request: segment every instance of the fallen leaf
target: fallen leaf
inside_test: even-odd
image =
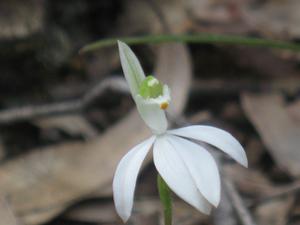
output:
[[[296,177],[300,175],[300,153],[299,149],[300,143],[300,126],[296,124],[292,117],[289,114],[284,104],[283,97],[278,94],[254,94],[244,93],[241,97],[242,106],[247,116],[257,130],[268,150],[273,157],[280,168],[284,169],[292,175]]]
[[[0,216],[1,220],[0,221],[0,225],[18,225],[19,223],[12,210],[9,203],[6,198],[0,197]]]
[[[258,224],[261,225],[271,225],[269,224],[276,225],[286,225],[288,221],[288,215],[290,211],[290,209],[294,201],[294,197],[292,196],[286,196],[286,197],[274,199],[264,203],[259,206],[255,209],[255,213],[254,213],[257,219]]]
[[[59,115],[57,116],[53,116],[45,118],[41,118],[34,121],[35,124],[43,129],[45,129],[54,128],[63,130],[71,135],[80,135],[84,137],[86,139],[95,138],[98,134],[98,133],[86,119],[79,115]]]
[[[288,105],[287,109],[291,117],[300,125],[300,100],[296,100],[296,101]]]
[[[155,72],[158,76],[163,74],[165,76],[161,76],[161,81],[167,84],[171,87],[171,103],[168,109],[169,114],[175,117],[179,116],[183,110],[185,106],[187,101],[187,97],[191,83],[191,60],[187,50],[184,45],[178,44],[170,44],[165,46],[163,48],[158,49],[158,54],[159,58]]]
[[[91,223],[115,223],[119,221],[118,215],[116,213],[113,202],[109,201],[110,202],[93,202],[83,203],[76,206],[67,211],[63,216],[68,219],[75,220],[80,222]]]
[[[237,164],[229,164],[231,165],[227,165],[223,166],[223,169],[227,176],[230,177],[240,191],[248,195],[250,195],[257,198],[262,197],[263,197],[270,192],[274,191],[275,189],[272,184],[263,173],[253,168],[250,170],[246,168],[244,168]]]
[[[265,153],[265,147],[261,140],[257,137],[256,136],[254,137],[249,137],[248,136],[247,141],[244,146],[247,153],[248,162],[250,166],[248,167],[252,168],[256,166],[259,166],[263,157]]]
[[[120,220],[115,212],[114,208],[114,204],[111,202],[98,202],[96,203],[82,204],[68,211],[64,214],[64,218],[78,221],[88,223],[101,223],[116,224]],[[157,198],[147,197],[143,197],[135,199],[132,218],[130,219],[133,224],[146,224],[141,221],[140,222],[141,218],[147,218],[153,220],[158,220],[158,216],[161,216],[161,203],[157,195]],[[174,224],[189,225],[195,224],[200,221],[204,221],[208,219],[208,217],[200,213],[196,210],[192,208],[182,200],[175,197],[173,202],[174,202],[173,212],[174,216],[173,220]],[[154,223],[150,224],[158,224],[158,222]]]
[[[1,137],[0,140],[0,161],[4,159],[6,155],[5,147],[3,141]]]
[[[38,220],[40,212],[45,215],[45,211],[49,211],[51,218],[53,215],[52,210],[57,211],[57,207],[66,206],[95,190],[108,183],[110,183],[117,163],[124,154],[134,145],[150,135],[136,111],[131,113],[118,124],[112,127],[102,136],[85,143],[80,142],[64,144],[34,151],[30,154],[7,163],[0,168],[0,191],[9,197],[17,215],[21,217],[22,221],[26,224],[37,224],[43,221]]]
[[[261,5],[261,7],[249,9],[246,13],[247,13],[247,19],[249,23],[250,23],[266,36],[270,36],[270,34],[273,36],[288,38],[298,38],[300,35],[300,30],[299,26],[300,20],[300,16],[299,12],[300,6],[300,2],[297,0],[286,0],[284,1],[269,1]]]
[[[188,13],[182,9],[186,7],[186,0],[174,0],[160,1],[158,0],[148,1],[130,0],[125,2],[124,9],[119,21],[119,31],[125,36],[135,33],[147,32],[153,34],[160,34],[166,29],[170,30],[171,33],[181,33],[187,30],[190,26],[188,18]]]
[[[0,25],[2,28],[0,34],[0,39],[19,38],[23,38],[28,36],[42,29],[43,24],[44,8],[45,5],[43,1],[34,0],[30,0],[26,2],[19,0],[15,1],[1,2],[0,9],[1,9],[0,18]]]

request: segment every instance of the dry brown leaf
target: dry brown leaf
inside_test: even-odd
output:
[[[287,109],[292,118],[300,125],[300,100],[296,100],[296,101],[292,103],[289,105],[288,105]]]
[[[234,59],[236,63],[242,67],[249,68],[258,71],[259,75],[265,77],[269,77],[273,79],[268,80],[269,83],[270,81],[270,85],[278,83],[277,85],[280,86],[280,83],[283,87],[287,84],[281,84],[281,81],[289,80],[291,85],[293,80],[299,80],[299,72],[297,68],[297,63],[295,63],[295,60],[291,60],[291,57],[287,57],[281,52],[276,52],[269,49],[261,48],[251,48],[244,46],[237,46],[235,47],[227,47],[230,54]],[[276,81],[274,78],[277,78]]]
[[[208,110],[204,110],[197,112],[193,114],[193,115],[188,118],[190,124],[194,124],[201,123],[212,120],[212,116],[210,111]]]
[[[76,142],[53,146],[43,149],[38,149],[27,155],[6,163],[0,167],[0,192],[11,200],[11,204],[20,220],[25,224],[38,224],[46,221],[74,202],[98,190],[105,190],[104,194],[111,193],[111,188],[107,189],[111,184],[112,179],[117,163],[121,158],[129,149],[149,136],[149,131],[140,118],[135,110],[117,124],[108,129],[102,136],[86,143]],[[190,66],[187,49],[182,45],[176,44],[162,46],[159,51],[158,60],[165,63],[158,65],[162,67],[157,69],[157,76],[160,80],[166,78],[166,84],[171,78],[170,88],[179,87],[175,80],[181,81],[183,75],[187,81],[190,77]],[[172,113],[180,115],[187,97],[188,85],[183,86],[179,89],[175,89],[176,93],[176,100],[172,100],[174,105]]]
[[[242,106],[248,118],[253,124],[262,138],[263,141],[272,156],[273,156],[279,167],[283,168],[293,176],[300,176],[300,153],[299,149],[300,143],[300,126],[294,122],[293,118],[291,118],[284,104],[283,97],[278,94],[246,94],[241,95]]]
[[[114,209],[114,205],[111,201],[109,202],[96,202],[92,203],[92,202],[84,204],[80,204],[69,210],[64,214],[64,217],[68,219],[75,220],[80,222],[99,223],[115,223],[119,221],[118,215],[116,213]]]
[[[221,0],[216,1],[208,0],[172,0],[174,1],[167,0],[161,1],[157,0],[147,1],[130,0],[130,4],[125,4],[125,9],[123,14],[120,18],[120,26],[123,33],[125,34],[146,32],[151,33],[161,33],[163,20],[167,23],[171,31],[177,33],[182,33],[192,28],[197,31],[220,32],[243,34],[255,31],[266,37],[287,39],[298,38],[300,35],[300,30],[299,26],[300,20],[300,13],[299,15],[300,3],[298,0],[289,0],[281,1],[275,0],[258,3],[258,1],[252,0],[235,1]],[[159,18],[159,15],[163,15],[163,19]]]
[[[286,225],[287,223],[288,218],[287,218],[291,207],[294,201],[294,197],[292,196],[288,196],[278,199],[273,199],[269,201],[262,204],[255,209],[255,215],[257,219],[258,224],[261,225],[271,225],[269,224],[276,225]]]
[[[245,147],[247,154],[248,162],[250,166],[249,165],[250,169],[252,167],[259,166],[261,162],[261,158],[262,159],[265,152],[265,147],[261,140],[257,137],[249,137],[248,139],[247,137],[247,142],[245,143]]]
[[[182,112],[187,101],[187,97],[191,83],[191,59],[184,45],[176,44],[168,44],[170,45],[165,45],[165,47],[158,50],[159,59],[157,63],[155,74],[159,76],[159,75],[164,74],[164,76],[160,78],[163,82],[168,84],[171,88],[171,103],[168,109],[168,113],[174,117],[178,116]]]
[[[0,37],[1,39],[18,38],[23,38],[28,36],[42,29],[43,24],[44,8],[44,1],[34,0],[30,0],[25,2],[21,0],[15,0],[11,1],[2,1],[0,4],[0,27],[1,25]]]
[[[0,136],[0,161],[4,159],[6,154],[5,147],[2,139]]]
[[[208,21],[211,23],[222,24],[222,25],[234,22],[234,17],[229,7],[228,1],[218,1],[204,0],[200,1],[194,0],[188,0],[187,2],[186,0],[186,5],[189,12],[195,19],[204,21]],[[234,3],[231,4],[234,5]]]
[[[248,195],[251,195],[257,197],[263,197],[270,192],[274,191],[275,189],[272,184],[261,172],[252,168],[250,170],[241,166],[236,164],[231,164],[233,165],[226,165],[223,167],[224,171],[227,175],[227,176],[231,178],[237,186],[239,190],[240,190]]]
[[[240,34],[243,34],[255,31],[266,37],[273,38],[291,39],[300,37],[300,28],[299,30],[300,16],[299,12],[300,6],[300,2],[297,0],[288,0],[280,1],[276,0],[262,1],[249,0],[237,1],[220,0],[216,1],[208,0],[203,0],[199,1],[195,0],[187,0],[182,7],[188,12],[191,22],[198,31],[221,32]]]
[[[80,135],[87,139],[94,138],[98,135],[98,133],[85,118],[79,115],[57,115],[59,116],[54,116],[46,118],[41,118],[34,121],[35,124],[43,129],[56,128],[61,129],[68,133],[72,135]]]
[[[16,225],[20,224],[14,214],[8,203],[6,198],[0,197],[0,225]]]
[[[214,212],[213,216],[213,220],[215,225],[229,225],[227,224],[233,225],[237,225],[238,223],[235,212],[228,195],[224,189],[225,188],[221,188],[221,197],[220,202],[217,209]],[[221,185],[223,186],[224,184],[222,181]]]
[[[171,33],[181,33],[187,30],[188,26],[189,28],[188,14],[185,9],[186,5],[186,0],[153,0],[149,1],[129,0],[124,4],[125,6],[123,13],[120,17],[119,24],[119,29],[123,35],[146,32],[146,33],[161,34],[164,30],[166,24]]]
[[[298,38],[300,35],[300,29],[299,25],[300,21],[300,16],[299,12],[300,8],[300,1],[296,0],[286,0],[284,1],[268,1],[264,4],[262,4],[262,7],[249,9],[247,12],[247,18],[249,23],[250,23],[265,35],[270,36],[270,35],[280,37],[287,38]]]
[[[120,219],[115,212],[114,208],[114,204],[111,202],[99,203],[91,203],[83,205],[84,204],[80,205],[69,211],[64,215],[66,218],[82,222],[93,223],[109,223],[114,224],[121,220]],[[134,205],[133,214],[131,220],[133,224],[146,224],[140,221],[141,217],[156,219],[156,223],[153,224],[158,224],[157,217],[161,215],[161,203],[158,198],[151,198],[137,198]],[[174,224],[189,225],[195,224],[200,221],[204,221],[208,219],[208,217],[200,213],[189,205],[180,199],[174,198],[174,213]]]
[[[62,206],[66,206],[95,190],[110,182],[112,178],[116,165],[118,161],[126,151],[149,135],[149,132],[140,119],[137,112],[132,112],[118,124],[109,129],[104,135],[87,143],[70,143],[35,151],[28,155],[10,162],[4,165],[0,169],[0,187],[1,193],[5,193],[9,197],[14,208],[25,224],[38,224],[42,213],[42,220],[47,219],[46,211],[50,212],[48,216],[52,217],[54,212],[57,212],[57,208],[61,209]]]

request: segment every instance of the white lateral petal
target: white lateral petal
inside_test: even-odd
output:
[[[118,41],[119,52],[121,61],[121,63],[125,77],[129,85],[133,99],[138,94],[139,90],[139,86],[141,82],[145,79],[145,75],[143,70],[139,62],[139,61],[129,46],[124,43],[120,41]]]
[[[204,197],[212,204],[216,207],[218,206],[220,199],[220,178],[218,169],[215,161],[209,152],[202,147],[192,142],[182,138],[176,136],[170,135],[168,138],[169,141],[173,146],[175,150],[182,159],[183,160],[197,187]]]
[[[113,183],[113,193],[114,201],[117,213],[122,219],[125,223],[127,221],[131,214],[132,209],[133,205],[134,193],[138,173],[143,161],[150,149],[156,137],[152,136],[152,137],[148,139],[131,149],[121,160],[118,165],[114,176]]]
[[[140,115],[144,121],[147,125],[151,129],[153,133],[158,134],[164,133],[167,129],[168,123],[165,115],[165,111],[160,108],[159,104],[156,103],[148,100],[138,95],[136,98],[136,104]]]
[[[243,148],[239,142],[229,133],[221,129],[210,126],[194,125],[196,126],[190,126],[169,131],[169,133],[180,136],[189,138],[194,139],[205,142],[214,146],[225,152],[238,162],[247,168],[248,164],[246,153]]]
[[[153,154],[154,158],[154,163],[159,173],[164,180],[170,188],[172,190],[180,197],[194,207],[205,214],[209,214],[211,210],[211,206],[208,201],[204,198],[197,188],[191,176],[184,163],[169,141],[168,142],[168,137],[165,135],[157,138],[154,144]]]

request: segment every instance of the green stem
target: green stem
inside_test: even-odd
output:
[[[246,37],[234,35],[222,35],[216,34],[203,33],[199,34],[193,34],[171,35],[148,35],[137,37],[121,37],[117,38],[105,39],[94,42],[83,47],[80,51],[80,53],[84,53],[98,50],[101,48],[115,45],[118,39],[128,44],[135,45],[149,43],[177,42],[192,43],[206,43],[217,44],[238,45],[242,45],[273,48],[288,49],[294,51],[300,51],[300,45],[295,43],[276,40],[265,39],[261,38]]]
[[[158,173],[157,179],[157,183],[159,192],[160,199],[162,204],[163,204],[164,214],[164,221],[165,225],[172,225],[172,203],[171,192],[169,188],[165,182]]]

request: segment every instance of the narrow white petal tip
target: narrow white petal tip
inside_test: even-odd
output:
[[[120,214],[118,213],[124,224],[125,223],[126,223],[131,215],[129,214]]]
[[[125,43],[119,40],[117,40],[118,46],[120,46],[120,45]]]
[[[120,59],[123,71],[126,79],[131,91],[133,98],[138,94],[139,90],[139,86],[141,82],[145,79],[145,75],[139,61],[134,53],[127,44],[124,43],[118,40],[118,44]]]
[[[220,198],[212,202],[209,202],[216,208],[217,208],[220,202]]]
[[[220,193],[219,193],[215,196],[218,196],[216,198],[212,199],[209,200],[210,205],[211,204],[216,208],[217,208],[220,202]]]
[[[121,46],[125,43],[122,43],[122,42],[118,40],[117,42],[119,51],[121,53],[123,46]]]
[[[246,155],[245,158],[241,161],[241,165],[245,166],[244,167],[248,168],[248,161]]]
[[[217,192],[216,190],[215,197],[213,198],[207,198],[207,195],[204,195],[204,196],[209,202],[211,204],[216,208],[217,208],[220,202],[220,192]],[[218,189],[220,190],[221,189],[220,185]]]
[[[116,211],[119,216],[124,223],[126,223],[131,215],[132,208],[128,209],[129,208],[124,208],[124,207],[120,205],[121,206],[117,206],[116,201],[115,202]]]
[[[133,206],[134,193],[137,179],[138,173],[143,161],[150,149],[156,137],[152,136],[152,137],[139,144],[133,148],[122,158],[117,167],[113,181],[113,196],[116,210],[118,214],[125,223],[130,216]]]
[[[118,207],[115,203],[116,211],[118,215],[124,223],[126,223],[131,215],[131,210],[133,209],[126,209],[123,207],[119,206]]]
[[[240,157],[235,157],[234,159],[241,165],[247,168],[248,168],[248,161],[246,153],[243,147],[240,145]]]
[[[118,47],[120,51],[125,47],[127,47],[127,45],[123,42],[118,40],[117,43],[118,43]]]

